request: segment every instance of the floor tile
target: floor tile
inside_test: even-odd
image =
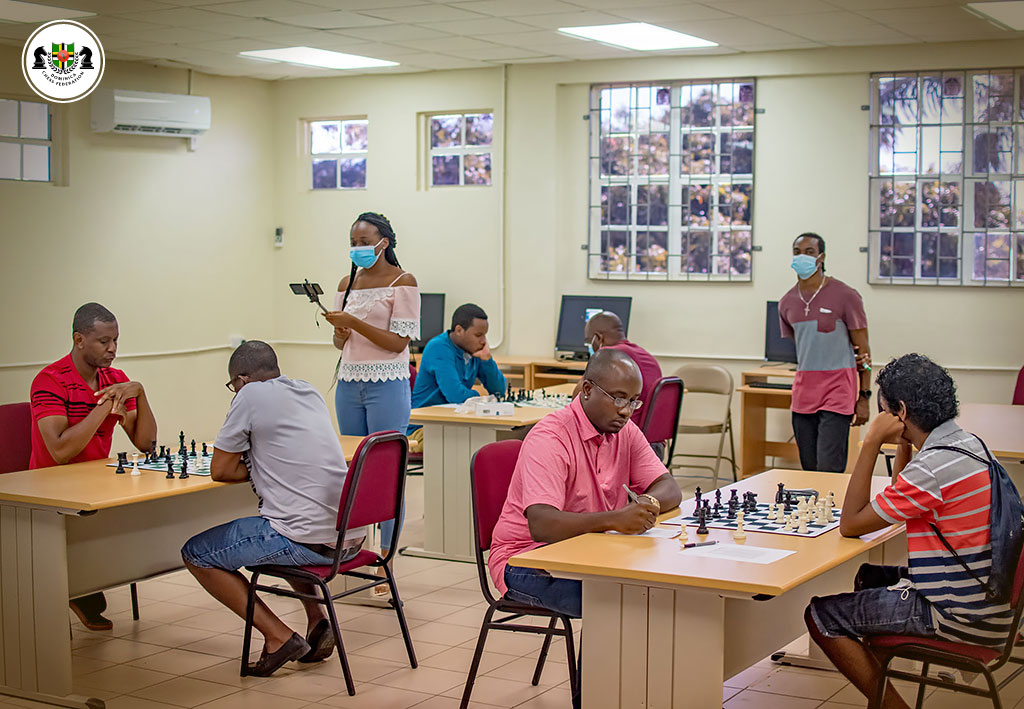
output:
[[[499,631],[489,633],[484,650],[498,653],[518,656],[531,655],[535,656],[539,653],[542,643],[540,637],[532,634]],[[477,641],[473,639],[459,645],[458,647],[474,649]]]
[[[837,673],[818,671],[816,673],[788,671],[783,668],[749,685],[750,689],[758,691],[812,699],[825,700],[833,696],[848,684],[847,680]]]
[[[421,665],[465,673],[468,673],[475,651],[469,648],[457,647],[448,649],[430,657],[421,660]],[[520,659],[513,656],[485,651],[482,655],[478,674],[483,675],[489,673],[497,668]]]
[[[287,676],[273,677],[266,683],[259,687],[259,691],[309,701],[319,701],[339,693],[347,692],[346,684],[342,678],[311,672],[296,672]]]
[[[269,678],[264,678],[248,676],[240,677],[240,664],[238,660],[220,661],[220,663],[191,673],[188,676],[198,679],[215,682],[239,689],[255,687],[267,682]],[[221,660],[213,655],[215,660]]]
[[[114,638],[102,643],[94,644],[74,651],[74,656],[117,663],[124,663],[154,654],[166,651],[167,648],[159,645],[139,642],[118,638]]]
[[[441,622],[473,628],[478,632],[482,624],[486,609],[479,607],[460,608],[456,609],[448,604],[449,614],[439,618]]]
[[[178,676],[186,675],[199,670],[219,664],[222,659],[214,655],[187,651],[174,648],[129,662],[132,666],[164,672]]]
[[[465,680],[464,673],[429,667],[421,666],[415,669],[407,668],[385,675],[374,680],[372,684],[419,692],[431,695],[440,694],[456,687],[463,687]]]
[[[369,682],[381,676],[407,667],[408,663],[400,663],[390,659],[384,659],[369,657],[353,654],[349,654],[348,659],[350,671],[356,684]],[[337,678],[344,678],[340,662],[336,654],[328,660],[310,667],[309,671]]]
[[[216,632],[177,625],[164,625],[159,627],[141,631],[124,637],[127,639],[174,648],[216,636]]]
[[[530,699],[523,703],[516,705],[518,709],[568,709],[571,705],[571,692],[566,688],[558,688],[556,687],[548,690],[537,696]]]
[[[320,702],[324,706],[339,707],[343,709],[406,709],[420,704],[430,698],[429,694],[384,686],[366,685],[357,688],[357,694],[353,696],[342,694],[336,695]]]
[[[739,673],[733,677],[726,679],[723,683],[725,686],[744,689],[778,671],[779,668],[775,666],[769,667],[757,666],[755,665]]]
[[[309,703],[304,701],[260,692],[254,689],[245,689],[222,698],[200,705],[201,709],[299,709]]]
[[[164,703],[133,696],[125,695],[111,699],[105,701],[106,709],[171,709],[178,706],[178,705]]]
[[[215,655],[226,658],[237,659],[241,657],[242,639],[241,634],[229,634],[216,635],[200,640],[181,645],[181,649],[196,652]],[[262,639],[257,635],[252,644],[252,654],[258,654],[262,648]]]
[[[408,656],[404,641],[401,637],[392,637],[352,651],[353,654],[389,660],[404,660],[408,665]],[[433,643],[414,641],[414,648],[417,659],[425,659],[437,654],[446,650],[448,646]]]
[[[220,609],[207,610],[195,609],[198,613],[176,622],[177,625],[222,633],[236,632],[240,634],[244,627],[244,621],[233,613]]]
[[[394,612],[382,612],[368,613],[352,619],[339,622],[343,634],[349,631],[354,631],[373,634],[388,637],[399,634],[401,630],[397,616]],[[407,624],[411,627],[422,625],[424,621],[407,618]]]
[[[168,680],[173,679],[173,675],[135,667],[128,665],[115,665],[115,666],[84,675],[76,679],[75,683],[83,686],[120,693],[127,693]]]
[[[847,686],[829,698],[830,702],[859,706],[865,706],[867,702],[866,698],[857,689],[854,685],[848,684]],[[905,682],[893,682],[900,696],[912,706],[916,700],[917,689],[917,685]],[[928,688],[926,695],[927,698],[933,690]]]
[[[221,684],[197,679],[190,677],[176,677],[172,680],[131,692],[134,696],[184,707],[193,707],[235,693],[237,689]]]
[[[410,630],[414,643],[427,642],[454,647],[464,642],[477,639],[479,634],[479,629],[465,626],[449,624],[444,622],[427,622]]]
[[[724,703],[724,709],[816,709],[820,703],[818,700],[790,697],[774,694],[758,692],[748,689],[742,691]]]
[[[462,611],[453,607],[449,604],[434,603],[417,599],[403,601],[404,605],[404,609],[407,619],[412,619],[428,621],[436,621]],[[480,613],[476,623],[478,628],[483,614]],[[447,619],[443,622],[450,622]]]
[[[72,676],[76,677],[110,667],[114,666],[118,663],[105,660],[79,656],[72,653]],[[0,701],[6,701],[7,698],[0,697]]]
[[[481,702],[506,707],[513,707],[542,694],[552,687],[548,686],[533,686],[527,681],[516,681],[489,676],[478,677],[473,689],[472,697]],[[456,698],[462,697],[463,686],[458,686],[442,693],[445,696]]]
[[[502,665],[497,668],[481,674],[492,677],[521,682],[531,682],[536,668],[537,658],[533,657],[522,657]],[[566,666],[557,664],[550,665],[546,661],[539,684],[548,687],[557,685],[568,679]]]
[[[442,588],[419,597],[419,600],[436,603],[440,603],[462,607],[466,607],[482,603],[483,598],[479,591],[475,592],[469,590],[450,588]]]

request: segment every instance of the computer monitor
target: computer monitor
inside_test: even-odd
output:
[[[421,293],[420,322],[420,338],[409,342],[410,351],[414,353],[421,353],[427,342],[439,334],[446,331],[445,314],[445,293]]]
[[[782,338],[777,301],[768,301],[766,311],[765,360],[771,362],[796,363],[797,359],[795,341],[791,338]]]
[[[555,348],[557,354],[568,354],[574,359],[586,359],[588,353],[584,335],[586,322],[594,315],[605,310],[613,312],[618,315],[622,322],[624,333],[628,332],[628,328],[632,297],[590,296],[564,295],[562,296]]]

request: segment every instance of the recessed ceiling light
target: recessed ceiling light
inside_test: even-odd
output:
[[[603,43],[641,51],[650,51],[718,46],[716,43],[665,28],[643,22],[559,28],[559,32],[581,38],[593,40]]]
[[[57,7],[46,6],[15,0],[0,0],[0,21],[29,23],[30,22],[44,22],[63,19],[72,19],[95,16],[96,13]]]
[[[331,69],[356,69],[397,66],[396,62],[301,46],[287,48],[245,51],[240,52],[240,56],[261,60],[296,64]]]
[[[1024,31],[1024,1],[1013,1],[981,2],[974,2],[966,4],[970,11],[996,22],[1015,31]]]

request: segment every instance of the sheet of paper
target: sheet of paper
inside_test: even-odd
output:
[[[679,536],[681,530],[677,529],[667,529],[658,527],[654,527],[639,535],[627,535],[630,536],[642,536],[658,538],[673,538]],[[614,531],[609,531],[608,534],[621,534],[621,533]]]
[[[771,564],[796,552],[789,550],[756,547],[733,544],[717,544],[717,545],[687,549],[682,549],[680,553],[691,556],[760,564]]]

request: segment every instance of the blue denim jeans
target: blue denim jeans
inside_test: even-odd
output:
[[[185,543],[181,552],[184,560],[193,566],[229,570],[235,570],[252,565],[274,564],[289,566],[316,566],[333,564],[333,560],[285,537],[275,530],[264,517],[255,516],[238,519],[212,528],[194,536]],[[350,558],[358,552],[358,547],[349,547],[343,559]]]
[[[365,436],[374,432],[390,430],[405,433],[408,427],[411,408],[411,387],[408,379],[375,382],[339,381],[336,387],[335,401],[339,430],[342,435]],[[404,516],[404,503],[397,530],[393,519],[380,524],[382,549],[389,549],[393,534],[397,542]]]
[[[544,608],[576,618],[580,618],[582,613],[582,587],[580,581],[556,578],[541,570],[507,565],[504,572],[504,580],[508,589],[504,597],[512,601],[535,607]]]

